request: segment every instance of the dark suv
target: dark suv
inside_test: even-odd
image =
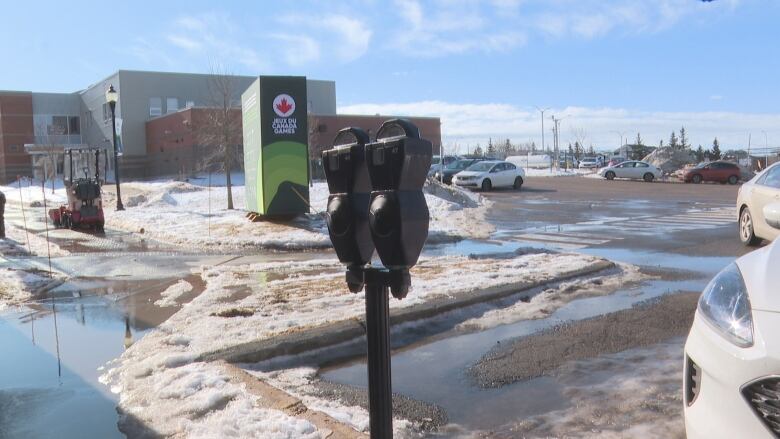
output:
[[[452,162],[445,166],[444,171],[437,171],[434,175],[435,179],[442,181],[446,184],[451,184],[453,176],[458,173],[464,170],[473,164],[483,160],[484,159],[479,158],[474,159],[462,159]]]
[[[710,181],[733,184],[736,184],[740,179],[741,172],[739,166],[732,162],[714,161],[716,162],[702,163],[687,171],[684,176],[684,182],[700,183],[704,181]]]

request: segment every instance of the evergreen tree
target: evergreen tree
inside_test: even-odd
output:
[[[705,155],[703,148],[701,145],[699,145],[695,153],[696,158],[697,162],[701,162],[704,161]]]
[[[474,155],[478,157],[482,157],[484,154],[482,149],[480,145],[478,143],[476,147],[474,150]]]
[[[673,131],[671,134],[669,142],[669,147],[673,148],[677,148],[679,146],[678,144],[678,140],[676,136],[676,133]]]
[[[664,143],[663,140],[660,140],[659,143],[659,148],[663,148],[664,147]]]
[[[575,141],[574,148],[574,156],[578,161],[582,155],[584,151],[584,150],[582,146],[579,142],[580,141]]]
[[[487,155],[490,157],[494,157],[496,152],[496,148],[495,147],[492,143],[492,139],[493,138],[489,139],[489,143],[487,149]]]
[[[511,144],[510,139],[507,138],[502,148],[502,153],[504,157],[505,158],[514,154],[515,153],[515,149],[513,145]]]
[[[642,141],[640,133],[638,132],[636,137],[635,144],[638,145],[643,145],[643,141]]]
[[[568,148],[568,154],[570,157],[574,157],[575,156],[574,151],[574,149],[571,143],[569,143]]]
[[[689,148],[690,146],[687,142],[689,141],[688,140],[684,126],[682,126],[680,132],[680,140],[679,138],[680,144],[680,148],[683,149]]]
[[[712,151],[712,156],[714,160],[719,160],[721,157],[721,152],[718,140],[715,138],[713,142]]]
[[[590,145],[589,149],[588,150],[588,154],[591,155],[595,155],[595,151],[593,145]]]
[[[535,142],[532,141],[531,144],[531,148],[530,146],[532,154],[536,154],[536,147]]]

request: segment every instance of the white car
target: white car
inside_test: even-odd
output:
[[[776,241],[771,245],[750,253],[738,259],[714,277],[702,293],[693,323],[685,345],[683,390],[685,423],[687,438],[775,438],[780,436],[780,333],[780,295],[777,290],[780,280],[780,242]],[[769,219],[780,228],[780,204],[775,204],[776,208]]]
[[[584,157],[578,164],[578,168],[582,169],[587,168],[599,168],[603,166],[603,159],[600,157]]]
[[[459,187],[478,188],[484,191],[489,191],[494,188],[503,187],[510,187],[519,190],[524,182],[525,173],[523,169],[512,163],[501,161],[480,161],[460,172],[453,177],[453,183]]]
[[[739,191],[737,201],[737,211],[739,215],[739,233],[740,239],[744,244],[752,246],[758,244],[762,239],[773,240],[780,236],[780,230],[771,226],[765,219],[767,207],[780,201],[780,162],[771,166],[764,171],[742,185]]]
[[[663,174],[660,169],[648,163],[640,161],[626,161],[619,164],[600,169],[598,174],[608,180],[612,180],[615,178],[642,179],[645,181],[650,182],[661,177]]]

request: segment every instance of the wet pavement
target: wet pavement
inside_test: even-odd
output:
[[[532,429],[514,429],[524,419],[540,419],[578,409],[585,401],[574,399],[575,389],[605,383],[607,376],[596,377],[588,384],[580,369],[560,367],[547,376],[485,388],[467,372],[495,347],[514,343],[518,339],[566,324],[631,309],[636,304],[668,294],[701,290],[715,273],[749,250],[739,243],[733,206],[736,191],[734,187],[709,185],[693,189],[684,185],[638,184],[631,182],[606,182],[581,178],[531,179],[521,193],[499,192],[486,195],[495,203],[488,217],[498,228],[492,241],[468,241],[429,250],[437,253],[495,254],[529,247],[557,251],[573,250],[639,266],[658,278],[620,289],[611,295],[574,300],[545,318],[519,321],[476,332],[456,328],[393,352],[393,391],[442,407],[452,425],[431,435],[468,436],[474,431],[489,436],[497,431],[541,433]],[[320,375],[325,381],[366,388],[366,374],[363,360],[325,368]],[[670,435],[678,435],[681,430],[679,403],[675,396],[681,388],[679,373],[665,387],[664,402],[645,401],[664,405],[657,411],[659,419],[669,411],[676,413]],[[649,351],[662,350],[671,362],[682,364],[682,337],[688,330],[681,327],[667,335],[671,339],[649,347]],[[581,419],[565,430],[556,430],[556,435],[592,433],[590,422]],[[637,336],[635,343],[623,343],[623,349],[646,346]],[[584,357],[608,358],[595,348]],[[670,364],[659,361],[655,369],[667,373]],[[678,323],[685,327],[691,316],[683,315]],[[560,331],[559,336],[572,338],[571,331]],[[639,349],[637,354],[641,359],[650,355]],[[528,364],[537,364],[541,359],[528,358]],[[534,355],[531,349],[517,355]],[[497,374],[511,372],[498,367]],[[632,315],[641,320],[642,311]],[[632,186],[628,191],[622,184]]]

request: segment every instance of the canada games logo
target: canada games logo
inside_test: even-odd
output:
[[[288,117],[294,112],[296,107],[294,99],[290,95],[286,94],[280,94],[273,100],[273,108],[275,113],[280,117]]]

